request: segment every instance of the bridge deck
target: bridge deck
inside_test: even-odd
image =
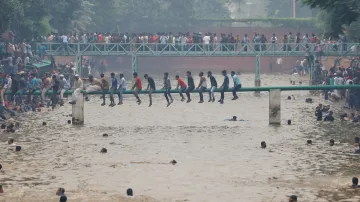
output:
[[[209,44],[211,45],[199,44],[178,45],[168,44],[150,44],[146,43],[136,44],[112,43],[108,44],[100,43],[91,43],[87,44],[77,43],[64,44],[58,43],[38,43],[38,51],[40,47],[45,48],[45,55],[60,56],[66,55],[75,56],[100,56],[104,55],[125,56],[129,55],[136,56],[178,56],[201,57],[207,56],[218,57],[239,57],[254,56],[258,55],[263,56],[305,56],[305,44],[252,44],[248,44],[245,46],[238,44]],[[322,56],[358,56],[360,52],[360,44],[349,44],[351,43],[336,48],[333,44],[321,44]],[[315,44],[310,44],[310,52],[315,55]]]
[[[245,87],[238,90],[236,91],[239,92],[267,92],[271,90],[275,90],[277,89],[283,91],[293,91],[314,90],[320,90],[341,89],[356,89],[360,88],[360,85],[340,85],[338,86],[278,86],[256,87]],[[152,93],[155,94],[161,94],[165,93],[165,90],[156,90]],[[99,91],[95,91],[97,92],[93,92],[87,93],[93,95],[99,94],[103,94],[103,92]],[[123,93],[126,94],[134,94],[134,90],[127,90]],[[73,90],[68,90],[63,94],[66,95],[71,95],[73,92]],[[38,90],[33,93],[33,95],[39,95],[42,93]],[[171,93],[179,93],[179,90],[173,89],[175,90],[171,90]],[[149,91],[143,90],[139,93],[142,94],[147,94],[148,92]],[[47,95],[51,95],[53,93],[52,90],[48,90],[50,91],[47,91]],[[194,90],[189,93],[197,93],[200,91],[196,90]],[[215,89],[214,93],[215,92],[221,92],[221,89]],[[232,92],[232,88],[229,89],[224,92]],[[12,92],[8,91],[5,94],[9,95]],[[110,92],[106,90],[105,94],[110,94]],[[209,92],[210,89],[208,89],[204,92]],[[23,94],[25,95],[28,94],[28,91]],[[86,91],[82,91],[82,93],[86,93]],[[59,94],[59,92],[56,93]]]

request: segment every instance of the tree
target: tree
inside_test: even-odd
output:
[[[318,8],[326,13],[322,14],[324,22],[326,26],[324,35],[331,36],[337,38],[342,34],[344,34],[344,30],[354,22],[358,20],[360,15],[360,1],[356,0],[302,0],[302,4],[310,6],[310,8]]]

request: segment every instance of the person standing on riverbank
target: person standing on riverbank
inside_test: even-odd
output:
[[[125,92],[126,88],[126,81],[123,74],[121,74],[119,75],[120,79],[120,83],[118,91],[119,90],[118,94],[119,100],[119,101],[118,105],[122,105],[123,103],[123,93]]]
[[[83,81],[80,79],[78,74],[76,74],[75,77],[75,89],[73,93],[72,94],[72,101],[68,103],[72,104],[76,104],[78,96],[79,96],[84,87],[83,85]]]
[[[211,86],[209,92],[209,101],[207,102],[214,102],[215,100],[214,91],[217,87],[217,82],[214,76],[213,76],[211,71],[207,71],[209,72],[207,73],[210,80]]]
[[[188,81],[188,88],[186,89],[186,93],[187,99],[188,97],[187,103],[191,102],[190,92],[194,90],[195,88],[195,86],[193,78],[191,75],[191,73],[192,72],[188,71],[186,73]]]
[[[66,79],[65,79],[63,74],[61,74],[60,76],[59,74],[60,86],[60,105],[63,105],[64,103],[64,95],[65,91],[66,91],[70,89],[70,85]]]
[[[187,87],[186,83],[181,79],[180,79],[179,75],[176,75],[175,77],[177,81],[177,84],[176,89],[179,89],[179,93],[181,98],[182,103],[185,99],[185,98],[183,94],[186,91]],[[180,86],[180,90],[179,88]]]
[[[46,72],[43,84],[41,91],[41,96],[42,100],[41,102],[41,106],[44,106],[44,104],[46,100],[46,92],[50,89],[51,85],[51,80],[50,75],[51,74],[47,73]]]
[[[9,82],[8,84],[8,80],[6,74],[3,73],[1,76],[0,89],[1,87],[1,98],[2,106],[6,105],[5,104],[5,98],[4,98],[6,90],[7,90]]]
[[[152,77],[151,77],[146,74],[145,73],[144,78],[148,80],[148,85],[146,90],[148,91],[149,97],[149,107],[152,106],[152,94],[156,89],[155,83]]]
[[[140,105],[142,101],[140,100],[139,95],[140,92],[142,88],[142,83],[140,78],[137,73],[138,72],[134,72],[133,75],[134,79],[135,77],[135,82],[132,88],[131,89],[131,90],[135,89],[134,94],[135,98],[136,97],[138,105]]]
[[[57,103],[58,103],[57,96],[57,92],[59,91],[60,87],[60,82],[56,75],[53,75],[52,78],[52,88],[53,92],[51,98],[52,106],[54,109]]]
[[[169,78],[169,74],[170,73],[166,72],[164,74],[164,86],[163,88],[165,91],[164,95],[166,99],[167,103],[167,107],[168,107],[173,103],[173,99],[170,93],[171,89],[171,82]]]
[[[221,90],[221,97],[219,101],[217,101],[221,103],[219,104],[223,104],[224,102],[224,96],[225,92],[229,89],[229,78],[227,74],[227,72],[228,71],[224,70],[222,72],[223,77],[224,75],[224,79],[223,83],[220,88]]]
[[[203,93],[207,88],[207,82],[203,72],[200,72],[199,74],[200,80],[197,88],[199,91],[200,101],[197,103],[202,103],[204,102],[203,97]]]
[[[106,104],[105,99],[106,101],[106,94],[109,90],[109,84],[107,80],[104,75],[105,74],[102,74],[100,75],[101,79],[101,86],[102,92],[103,104],[102,102],[101,106],[105,106]]]
[[[233,79],[234,85],[232,92],[233,96],[233,99],[231,100],[237,100],[238,98],[237,94],[236,92],[241,88],[241,84],[240,80],[234,71],[233,72],[232,70],[231,75]]]

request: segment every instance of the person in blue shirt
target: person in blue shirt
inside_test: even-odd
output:
[[[117,89],[118,83],[117,79],[115,77],[115,73],[111,73],[111,82],[110,95],[110,99],[111,103],[112,104],[108,105],[112,107],[116,105],[114,99],[114,93],[115,93]]]
[[[28,103],[31,103],[33,95],[32,96],[33,92],[34,92],[39,89],[39,86],[36,74],[34,73],[31,74],[32,78],[29,85],[29,92],[27,97]]]
[[[221,97],[219,101],[217,102],[220,102],[222,105],[224,102],[224,96],[225,90],[226,92],[229,88],[229,78],[227,74],[227,72],[228,71],[224,70],[222,72],[223,77],[224,75],[224,80],[222,85],[220,86],[221,92]]]
[[[237,100],[238,98],[237,94],[236,93],[241,87],[241,83],[239,77],[238,79],[238,74],[237,76],[233,70],[231,73],[232,79],[233,77],[234,86],[232,91],[233,97],[232,101],[233,100]]]

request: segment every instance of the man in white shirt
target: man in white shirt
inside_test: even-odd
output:
[[[119,83],[120,83],[119,87],[118,91],[119,89],[118,98],[119,96],[119,101],[118,105],[122,105],[123,103],[123,94],[126,89],[126,81],[123,74],[120,74],[120,79]]]
[[[205,36],[203,38],[205,51],[209,51],[210,38],[209,34],[205,34]]]

